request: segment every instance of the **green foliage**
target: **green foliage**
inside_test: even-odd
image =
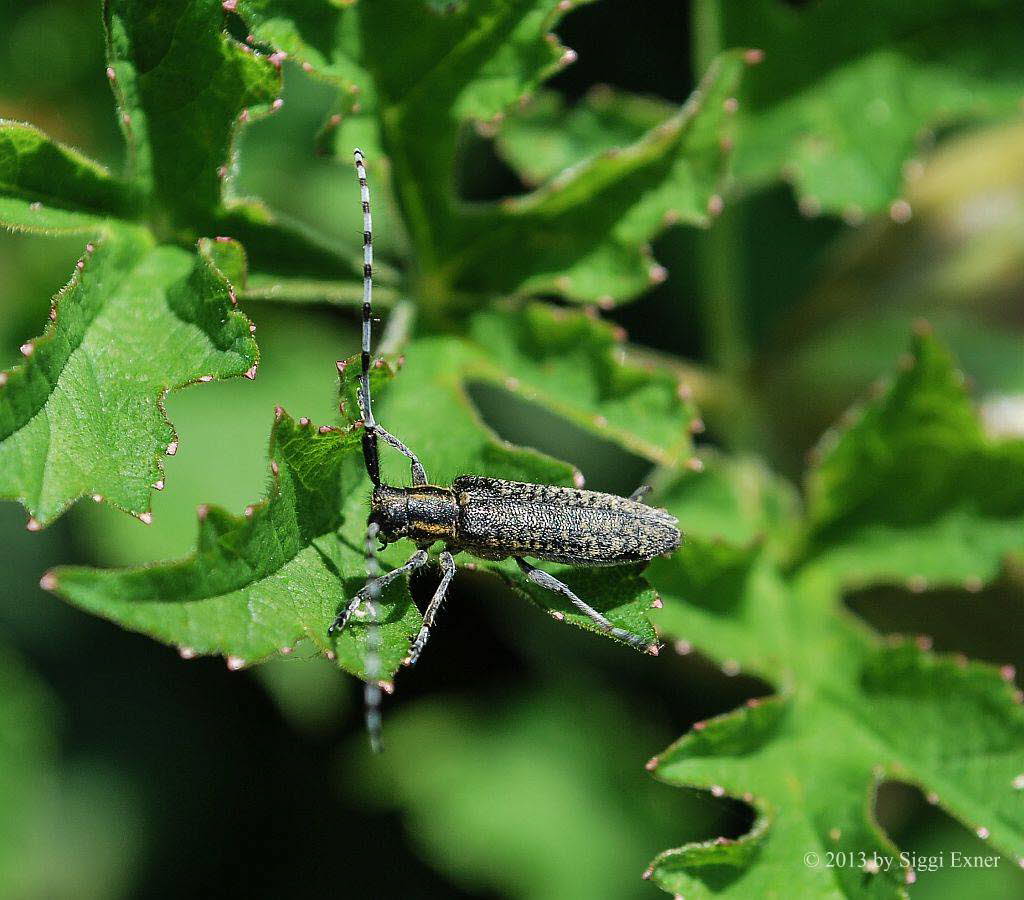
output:
[[[655,619],[660,631],[710,655],[729,672],[747,671],[768,680],[775,694],[696,726],[651,762],[656,778],[744,800],[756,808],[757,820],[749,833],[736,841],[700,842],[664,852],[654,860],[650,875],[666,890],[688,896],[760,896],[782,880],[798,895],[903,896],[907,869],[829,868],[823,864],[828,850],[898,858],[898,852],[871,816],[875,793],[882,780],[893,779],[916,784],[948,812],[1012,859],[1024,857],[1024,810],[1014,789],[1024,743],[1024,708],[1013,685],[995,668],[939,655],[911,641],[882,642],[849,615],[841,600],[846,583],[898,583],[912,574],[957,582],[970,572],[974,591],[995,577],[1000,556],[1022,546],[1020,477],[1015,470],[1024,442],[990,443],[983,438],[950,358],[932,337],[920,333],[892,387],[867,406],[812,470],[807,517],[785,526],[796,510],[769,487],[739,489],[740,469],[718,473],[716,487],[685,491],[686,480],[664,497],[669,510],[701,530],[669,560],[655,560],[646,574],[666,603]],[[800,528],[809,535],[799,564],[786,566],[778,536]],[[732,495],[751,500],[741,519],[731,507],[722,480],[737,484]],[[709,496],[714,498],[722,521],[706,523]],[[817,852],[820,865],[805,865],[806,853]],[[774,539],[757,541],[758,530]]]
[[[167,393],[192,383],[255,375],[260,352],[237,300],[351,307],[361,298],[361,227],[356,195],[337,213],[347,236],[336,242],[234,193],[238,129],[280,107],[280,64],[289,58],[334,92],[334,113],[316,139],[346,180],[353,145],[367,152],[377,227],[377,310],[391,309],[384,360],[372,370],[378,419],[418,453],[436,484],[470,473],[549,484],[577,485],[585,474],[550,454],[504,440],[487,424],[485,396],[567,424],[651,467],[656,501],[678,516],[687,540],[671,557],[640,567],[554,571],[617,625],[767,681],[771,694],[695,726],[648,764],[658,780],[750,804],[756,823],[741,838],[691,842],[656,856],[647,874],[664,890],[687,896],[768,896],[782,884],[797,896],[903,896],[906,870],[807,866],[807,852],[898,853],[874,818],[874,796],[885,779],[914,783],[1001,854],[1024,860],[1024,817],[1018,792],[1024,712],[1006,671],[931,652],[925,641],[883,640],[846,611],[844,592],[865,585],[986,587],[1024,543],[1024,442],[986,436],[949,353],[921,330],[893,380],[821,441],[803,496],[753,455],[693,450],[703,424],[680,375],[695,367],[638,350],[598,315],[666,278],[648,244],[669,225],[708,226],[727,200],[787,176],[806,210],[841,212],[852,222],[893,202],[924,131],[1011,114],[1021,95],[1020,18],[984,3],[949,0],[930,16],[869,2],[852,10],[831,0],[799,9],[770,0],[714,5],[708,70],[683,106],[598,87],[572,108],[539,86],[575,59],[550,30],[577,4],[546,0],[363,0],[354,4],[297,0],[182,0],[154,5],[115,0],[104,5],[109,80],[127,147],[127,171],[119,176],[21,122],[0,121],[0,224],[20,232],[81,235],[87,249],[21,364],[0,375],[0,495],[20,500],[41,528],[86,494],[150,521],[150,488],[164,486],[163,458],[179,441],[163,410]],[[180,560],[116,569],[58,566],[41,583],[76,606],[177,647],[184,656],[221,655],[236,669],[305,647],[364,679],[368,623],[360,616],[332,639],[326,626],[365,581],[364,538],[368,504],[353,359],[340,366],[340,424],[318,426],[276,408],[265,497],[237,516],[214,504],[200,506],[195,552]],[[624,717],[581,694],[569,699],[594,715],[566,729],[565,703],[540,694],[500,714],[455,705],[416,711],[395,726],[396,766],[371,782],[414,810],[413,833],[455,878],[532,898],[619,890],[611,852],[646,853],[633,824],[668,816],[662,808],[587,808],[596,791],[615,789],[617,768],[591,753]],[[463,151],[487,137],[529,190],[497,201],[466,200]],[[422,619],[401,581],[382,596],[382,680],[392,680]],[[593,624],[560,598],[526,583],[513,562],[473,563],[556,619],[593,632]],[[696,376],[738,396],[744,419],[758,394],[746,366]],[[708,248],[715,301],[730,305],[728,228]],[[267,678],[284,709],[319,682],[279,673]],[[0,754],[45,753],[46,733],[27,724]],[[498,769],[525,788],[481,806]],[[384,448],[384,479],[407,484],[408,460]],[[534,805],[561,796],[565,817],[529,824]],[[308,705],[295,718],[312,731],[334,721]],[[382,566],[400,566],[412,549],[400,543],[382,551]],[[333,353],[324,339],[303,341],[296,354]],[[579,824],[589,832],[578,851],[565,838]]]
[[[795,7],[775,0],[748,0],[723,4],[711,27],[720,46],[756,48],[764,57],[756,72],[736,87],[737,117],[736,151],[731,166],[732,192],[751,192],[781,178],[791,182],[804,212],[841,214],[855,224],[902,196],[907,164],[925,149],[937,131],[966,122],[1006,119],[1017,112],[1024,81],[1024,67],[1014,49],[1024,38],[1024,24],[1012,8],[979,0],[949,0],[923,14],[913,3],[898,8],[886,0],[850,5],[834,0]],[[656,114],[661,103],[602,88],[566,115],[553,95],[542,95],[513,116],[500,132],[499,148],[528,184],[538,183],[608,147],[625,144]]]
[[[850,413],[846,431],[827,433],[818,452],[821,458],[809,478],[810,553],[828,556],[828,565],[842,573],[848,581],[865,582],[880,578],[960,584],[985,584],[995,577],[1005,552],[1019,548],[1024,527],[1024,440],[988,440],[976,418],[964,386],[965,375],[954,367],[948,353],[929,335],[918,335],[892,387],[862,410]]]
[[[163,479],[162,457],[175,449],[176,436],[161,407],[169,389],[243,373],[254,376],[259,355],[246,316],[234,309],[232,289],[214,262],[208,241],[200,241],[196,255],[169,245],[158,246],[143,229],[113,228],[88,246],[69,284],[54,301],[46,333],[21,347],[27,362],[7,373],[0,397],[0,494],[18,498],[33,514],[30,529],[47,524],[82,494],[94,495],[137,515],[148,516],[150,489]]]
[[[47,232],[76,231],[93,228],[106,217],[124,211],[127,201],[125,186],[101,166],[72,149],[52,141],[31,125],[0,120],[0,217],[8,227]]]
[[[128,148],[132,187],[151,216],[166,217],[169,228],[190,227],[206,218],[220,204],[222,176],[217,169],[226,163],[237,119],[265,112],[281,88],[272,64],[210,26],[221,5],[213,0],[198,3],[179,0],[162,5],[158,12],[132,2],[108,3],[104,18],[107,40],[108,71]],[[188,41],[175,39],[178,32],[191,35]]]
[[[1016,113],[1024,83],[1024,65],[1014,49],[1024,38],[1024,22],[1011,6],[976,0],[949,0],[926,7],[880,1],[851,4],[830,0],[796,8],[771,0],[722,4],[722,38],[726,46],[749,45],[764,50],[763,69],[744,86],[741,131],[733,172],[742,187],[758,187],[782,176],[791,181],[805,211],[842,213],[854,222],[885,207],[901,194],[905,165],[937,130],[966,121],[1003,118]]]
[[[664,272],[653,264],[647,244],[669,221],[708,224],[708,208],[725,174],[731,117],[723,103],[736,92],[744,66],[741,53],[729,53],[713,65],[699,91],[681,109],[648,110],[644,128],[624,129],[628,143],[602,142],[590,159],[534,192],[497,203],[467,203],[458,197],[457,144],[462,125],[470,121],[497,124],[515,102],[528,96],[542,80],[575,58],[549,32],[567,8],[556,0],[477,1],[441,10],[425,5],[382,0],[338,10],[331,25],[338,37],[335,47],[324,47],[323,22],[300,5],[243,1],[238,8],[256,23],[256,34],[279,45],[316,72],[345,86],[340,124],[323,139],[346,160],[356,144],[367,152],[377,196],[395,194],[416,256],[415,288],[427,313],[493,293],[558,294],[573,300],[614,302],[635,297]],[[352,106],[350,88],[359,87],[358,108]],[[435,48],[454,48],[439,57]]]
[[[805,671],[791,693],[714,719],[679,740],[659,756],[656,775],[670,783],[704,787],[716,793],[749,800],[759,815],[750,833],[734,842],[696,844],[665,852],[654,861],[654,877],[665,889],[694,896],[761,896],[782,878],[798,895],[901,896],[909,871],[899,865],[876,874],[861,864],[844,869],[824,866],[827,850],[898,858],[898,851],[870,818],[876,786],[888,778],[914,783],[935,796],[944,809],[979,831],[996,848],[1015,856],[1024,845],[1024,820],[1013,788],[1024,731],[1024,714],[1010,687],[992,669],[978,665],[958,666],[952,659],[933,657],[911,644],[871,649],[866,642],[835,634],[836,666],[831,670],[820,658],[812,680]],[[817,851],[821,864],[808,866],[803,857]],[[785,668],[792,672],[807,660],[787,659]]]
[[[660,100],[632,95],[603,86],[593,89],[580,103],[569,109],[559,94],[553,91],[539,92],[504,122],[496,136],[496,148],[529,186],[539,185],[565,170],[610,149],[634,144],[647,132],[673,115],[673,106]]]
[[[287,652],[303,637],[321,652],[335,652],[326,632],[341,599],[352,595],[365,580],[361,540],[364,499],[356,454],[360,438],[355,429],[319,431],[306,420],[297,423],[281,411],[274,428],[270,450],[271,484],[267,498],[237,517],[217,507],[200,508],[196,555],[177,563],[123,570],[59,569],[49,576],[46,584],[76,604],[165,641],[179,645],[185,655],[220,653],[235,669],[282,651]],[[384,641],[383,666],[388,672],[396,669],[405,651],[405,641],[419,626],[418,616],[405,591],[391,591],[382,617]],[[343,633],[335,648],[342,666],[361,673],[361,651],[356,645],[356,628]]]
[[[355,265],[292,226],[282,224],[257,203],[232,200],[224,190],[236,124],[268,111],[281,83],[273,65],[223,34],[220,2],[162,4],[155,12],[125,1],[105,5],[110,80],[128,147],[129,168],[124,180],[24,123],[0,121],[0,226],[50,235],[76,231],[92,237],[68,287],[55,299],[46,333],[22,348],[29,361],[0,377],[0,494],[23,501],[32,516],[30,527],[44,526],[82,494],[94,494],[136,515],[148,516],[150,486],[161,481],[161,457],[176,447],[173,431],[159,408],[166,392],[186,384],[245,374],[254,377],[259,356],[244,315],[233,310],[234,288],[213,261],[206,236],[227,233],[244,239],[255,271],[328,277],[351,276]],[[245,283],[244,256],[237,250],[230,282]]]

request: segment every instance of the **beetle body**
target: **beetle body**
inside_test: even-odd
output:
[[[674,550],[681,541],[675,518],[667,513],[634,500],[595,491],[511,481],[479,476],[461,476],[448,488],[427,485],[410,488],[383,486],[374,491],[371,517],[378,522],[384,541],[407,538],[424,548],[441,539],[452,552],[464,551],[487,560],[527,556],[574,565],[600,566],[640,562]]]

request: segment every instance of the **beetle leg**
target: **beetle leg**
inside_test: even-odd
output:
[[[433,626],[441,606],[446,597],[451,582],[456,570],[454,559],[449,551],[445,550],[439,554],[439,561],[443,572],[441,580],[426,608],[423,617],[423,625],[410,647],[409,652],[402,665],[411,666],[416,663],[429,638],[430,630]]]
[[[372,427],[374,431],[383,441],[406,457],[410,460],[413,484],[415,486],[427,485],[427,479],[424,468],[414,452],[409,449],[406,445],[379,425],[375,423]]]
[[[328,628],[329,635],[344,628],[351,617],[362,603],[368,599],[371,592],[376,591],[378,595],[393,581],[401,575],[412,571],[424,565],[429,557],[426,550],[417,550],[405,564],[390,571],[368,582],[352,599]]]
[[[660,647],[657,643],[649,644],[642,638],[626,630],[613,625],[605,616],[578,597],[570,588],[548,573],[531,565],[520,557],[514,557],[515,561],[530,581],[545,589],[564,595],[578,609],[595,623],[601,631],[642,651],[656,656]]]
[[[640,502],[652,489],[650,485],[646,484],[641,484],[629,497],[628,499],[633,501]]]

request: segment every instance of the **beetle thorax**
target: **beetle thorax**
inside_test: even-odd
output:
[[[371,519],[379,524],[382,538],[388,542],[402,538],[407,538],[419,544],[428,545],[440,540],[453,541],[456,536],[458,510],[455,493],[447,488],[428,485],[409,488],[398,488],[382,485],[374,490],[371,503],[372,507]]]

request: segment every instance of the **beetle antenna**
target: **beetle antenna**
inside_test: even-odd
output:
[[[372,264],[373,260],[372,227],[369,190],[362,151],[356,147],[354,151],[354,160],[359,184],[363,223],[363,287],[361,365],[359,392],[359,402],[364,425],[364,431],[362,440],[364,460],[367,472],[375,487],[381,485],[376,425],[373,417],[370,386],[370,373],[372,326]]]
[[[367,578],[365,606],[369,615],[365,646],[364,666],[366,677],[364,689],[365,721],[372,751],[378,754],[382,749],[381,683],[381,662],[380,651],[382,643],[379,620],[379,601],[381,590],[379,578],[380,568],[376,550],[379,526],[372,521],[367,528],[365,548],[365,564]]]

